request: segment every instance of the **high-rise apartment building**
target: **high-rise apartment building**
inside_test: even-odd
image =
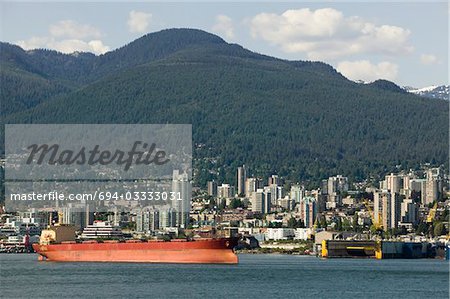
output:
[[[171,201],[172,207],[176,214],[176,226],[183,228],[187,228],[189,221],[189,214],[191,206],[192,189],[191,182],[187,173],[182,173],[178,170],[173,171],[172,187],[172,191],[179,200],[175,200]]]
[[[271,194],[269,190],[262,189],[258,189],[257,191],[252,194],[252,201],[251,199],[252,207],[252,211],[261,213],[266,214],[271,212]]]
[[[247,176],[247,171],[245,165],[242,166],[237,168],[237,190],[238,196],[245,195],[243,196],[247,195],[244,193],[246,192],[245,188],[245,184]]]

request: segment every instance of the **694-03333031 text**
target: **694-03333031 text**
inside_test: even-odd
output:
[[[93,201],[97,200],[102,201],[113,201],[117,200],[138,201],[181,201],[182,199],[181,192],[153,191],[129,191],[125,192],[113,191],[97,191],[90,193],[72,193],[66,194],[62,192],[54,191],[46,193],[38,193],[34,192],[26,193],[16,193],[10,194],[10,200],[17,201],[63,201],[67,200],[72,201]]]

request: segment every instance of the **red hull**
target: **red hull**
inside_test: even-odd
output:
[[[42,259],[52,261],[75,262],[134,262],[157,263],[203,263],[234,264],[238,263],[238,258],[232,249],[236,244],[236,240],[225,238],[219,239],[209,239],[181,242],[177,241],[165,242],[141,242],[131,243],[127,242],[123,243],[86,243],[56,244],[44,245],[34,244],[33,247],[36,252],[40,254]]]

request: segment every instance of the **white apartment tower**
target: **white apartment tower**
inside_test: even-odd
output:
[[[172,192],[174,192],[176,198],[180,198],[180,200],[173,200],[171,203],[173,208],[177,215],[176,220],[176,226],[183,228],[187,228],[189,221],[189,214],[191,206],[192,187],[189,178],[188,174],[184,172],[185,173],[180,174],[179,170],[173,170],[172,188]]]

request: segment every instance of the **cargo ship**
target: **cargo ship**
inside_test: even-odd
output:
[[[33,248],[39,255],[40,261],[71,262],[123,262],[156,263],[185,263],[208,264],[238,264],[238,258],[233,249],[237,244],[237,238],[206,238],[189,240],[185,239],[174,239],[169,241],[157,240],[150,240],[146,241],[138,240],[128,240],[124,241],[114,240],[106,240],[102,241],[92,240],[79,242],[75,241],[75,230],[73,227],[64,225],[56,225],[47,229],[42,232],[39,244],[33,244]]]

